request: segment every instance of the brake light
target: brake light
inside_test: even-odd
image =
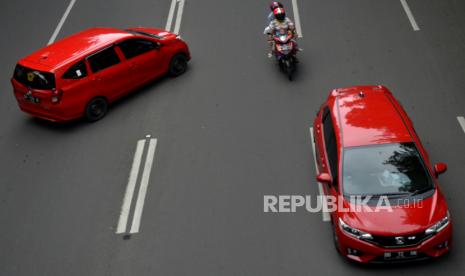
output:
[[[54,90],[52,91],[51,102],[53,104],[58,104],[61,100],[63,92],[61,89],[59,90]]]

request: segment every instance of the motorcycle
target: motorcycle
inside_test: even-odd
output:
[[[297,51],[296,44],[292,39],[293,35],[290,33],[285,31],[281,31],[281,32],[274,35],[274,54],[277,60],[281,70],[287,74],[289,80],[292,82],[293,74],[296,70],[297,61],[296,56]]]

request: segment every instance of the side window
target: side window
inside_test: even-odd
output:
[[[65,79],[79,79],[83,78],[87,76],[87,70],[86,66],[85,61],[81,61],[72,66],[63,74],[62,78]]]
[[[123,42],[119,44],[119,46],[123,53],[127,60],[128,59],[129,59],[147,52],[151,50],[156,48],[156,44],[154,42],[146,40],[140,39],[132,39],[124,41]]]
[[[328,107],[326,107],[323,114],[323,127],[325,146],[327,154],[328,161],[334,186],[337,190],[338,184],[337,186],[338,174],[338,162],[337,149],[337,145],[334,128],[333,123],[331,118],[331,114]]]
[[[93,55],[89,57],[88,58],[89,63],[91,68],[94,73],[101,71],[107,68],[117,64],[120,62],[119,58],[113,46],[104,50]]]

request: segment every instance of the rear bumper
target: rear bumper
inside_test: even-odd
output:
[[[24,112],[36,117],[46,120],[54,122],[65,122],[73,120],[78,118],[82,116],[82,114],[77,114],[71,115],[67,114],[65,110],[59,105],[53,106],[55,105],[44,105],[32,103],[25,100],[17,97],[17,101],[20,109]]]
[[[339,226],[336,226],[336,235],[338,235],[338,240],[340,253],[347,258],[353,261],[363,263],[385,263],[398,262],[417,261],[432,258],[440,257],[450,250],[452,243],[452,224],[449,224],[445,229],[428,239],[415,246],[398,248],[386,248],[358,239],[347,234],[341,230]],[[385,259],[385,253],[408,252],[412,251],[416,251],[417,255],[414,257],[395,259]],[[357,254],[349,254],[349,250],[353,252],[354,249],[357,250]]]

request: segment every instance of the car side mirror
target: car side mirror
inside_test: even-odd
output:
[[[434,172],[436,177],[438,177],[438,176],[446,171],[447,171],[447,164],[443,163],[438,163],[434,165]]]
[[[321,173],[319,174],[318,174],[316,178],[318,182],[326,184],[331,184],[332,182],[331,176],[327,173]]]
[[[159,42],[157,42],[156,45],[156,49],[159,49],[165,45]]]

